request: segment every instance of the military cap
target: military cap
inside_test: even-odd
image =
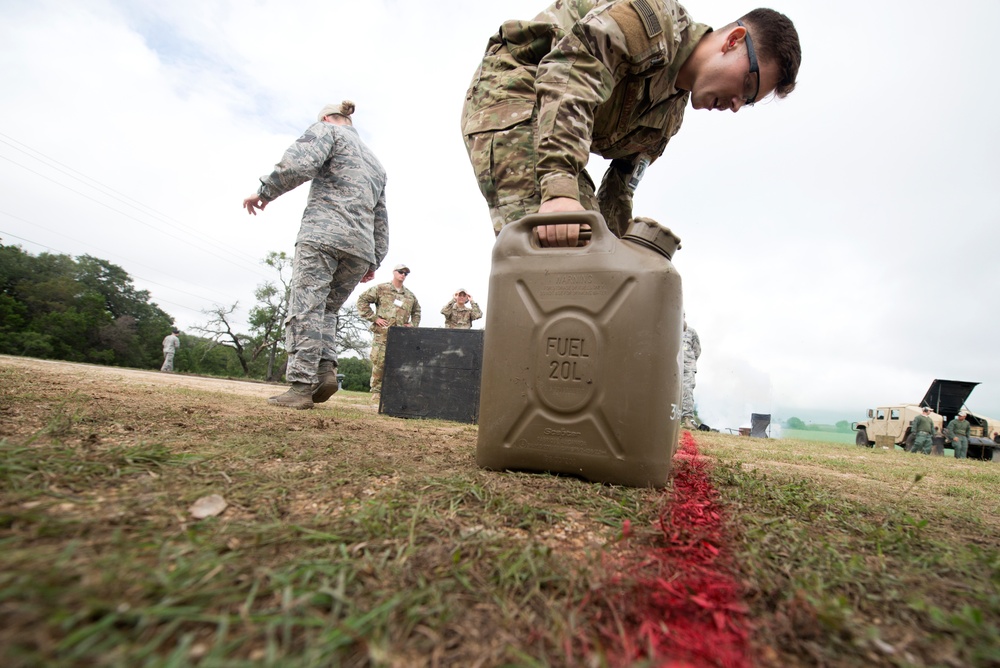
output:
[[[397,264],[394,268],[394,271],[401,271],[403,270],[410,271],[409,267],[407,265],[400,263],[401,264]]]

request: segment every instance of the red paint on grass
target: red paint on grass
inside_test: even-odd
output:
[[[748,646],[749,625],[746,608],[740,599],[740,589],[731,572],[730,559],[725,545],[723,519],[716,492],[708,477],[708,462],[699,454],[693,435],[685,431],[673,462],[673,488],[670,500],[659,518],[660,543],[638,555],[631,553],[623,564],[618,564],[614,579],[594,594],[600,610],[596,621],[605,655],[613,666],[626,666],[643,658],[654,665],[674,668],[712,666],[747,668],[751,665]],[[627,527],[623,533],[635,533]]]

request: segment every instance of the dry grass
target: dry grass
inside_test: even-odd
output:
[[[364,394],[341,393],[315,411],[287,411],[262,403],[274,387],[0,357],[0,646],[7,665],[135,665],[550,666],[603,665],[606,655],[593,635],[587,602],[589,593],[611,581],[603,565],[622,550],[643,551],[658,540],[653,525],[670,493],[588,484],[572,478],[479,471],[474,462],[476,427],[436,421],[407,421],[377,415]],[[1000,546],[996,501],[1000,496],[1000,466],[827,444],[697,434],[699,447],[716,461],[715,482],[729,511],[735,555],[756,629],[754,651],[758,665],[1000,665]],[[218,517],[195,521],[186,510],[199,496],[220,493],[231,505]],[[638,530],[627,542],[620,539],[625,518]]]

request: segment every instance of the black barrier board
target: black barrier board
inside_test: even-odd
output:
[[[442,419],[474,424],[478,422],[479,400],[483,345],[483,330],[393,327],[388,330],[384,372],[380,402],[380,413],[398,417]]]

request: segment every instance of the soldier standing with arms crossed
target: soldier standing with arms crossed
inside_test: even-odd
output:
[[[262,178],[258,192],[246,198],[242,205],[253,216],[278,197],[310,179],[312,183],[296,242],[288,316],[285,323],[288,360],[286,375],[292,386],[286,393],[269,398],[268,403],[296,409],[312,409],[315,403],[327,401],[339,388],[337,380],[336,331],[338,311],[358,283],[370,281],[388,251],[388,223],[385,195],[386,173],[380,162],[362,141],[351,119],[356,106],[351,100],[327,105],[319,112],[318,119],[286,152],[271,174]]]
[[[420,306],[414,294],[402,285],[411,271],[405,264],[397,264],[393,271],[392,281],[370,287],[359,296],[356,304],[359,315],[372,323],[371,330],[374,336],[370,357],[373,366],[370,383],[373,401],[380,398],[385,358],[385,347],[389,328],[393,326],[418,327],[421,317]]]

